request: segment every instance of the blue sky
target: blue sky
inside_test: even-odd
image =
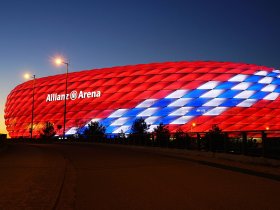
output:
[[[60,54],[68,58],[70,62],[70,71],[78,71],[97,68],[131,64],[171,61],[194,60],[205,60],[228,61],[250,63],[279,68],[280,60],[280,2],[276,0],[171,0],[76,0],[39,0],[35,1],[25,0],[0,0],[0,82],[1,86],[0,97],[0,133],[5,132],[3,115],[6,98],[10,91],[18,84],[24,82],[22,75],[27,71],[39,77],[62,73],[65,69],[56,67],[50,62],[53,56]]]

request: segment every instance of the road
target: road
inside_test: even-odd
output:
[[[7,150],[0,153],[0,209],[77,209],[202,209],[280,209],[279,197],[280,189],[280,182],[275,180],[265,178],[213,167],[187,160],[172,158],[149,152],[141,151],[131,148],[110,146],[94,144],[79,144],[75,145],[59,144],[45,144],[37,145],[11,144]]]

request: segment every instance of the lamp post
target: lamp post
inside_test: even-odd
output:
[[[33,75],[33,84],[32,99],[32,113],[31,128],[31,133],[30,131],[31,135],[30,133],[31,137],[31,141],[33,137],[33,128],[34,114],[34,99],[35,85],[36,77],[37,76]]]
[[[66,65],[66,69],[65,84],[65,90],[64,105],[64,112],[63,127],[63,140],[65,140],[65,135],[66,119],[66,105],[67,97],[68,81],[68,74],[69,64],[70,63],[66,62],[60,58],[56,58],[55,61],[56,64],[59,65],[64,64]]]
[[[36,75],[30,76],[32,75],[26,74],[25,73],[25,78],[28,79],[33,78],[32,93],[32,105],[31,118],[31,122],[30,135],[31,141],[33,137],[33,130],[34,114],[34,99],[35,87]]]
[[[194,121],[191,126],[191,133],[196,125],[196,123]]]

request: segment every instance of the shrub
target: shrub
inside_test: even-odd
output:
[[[160,146],[168,146],[168,144],[170,137],[170,132],[166,126],[167,125],[163,125],[163,123],[161,123],[155,128],[154,129],[154,133],[156,137],[156,141],[158,142]]]
[[[93,139],[94,138],[101,140],[104,138],[105,133],[106,129],[103,125],[96,121],[92,122],[90,122],[87,127],[84,131],[84,135],[89,138]]]
[[[148,139],[148,130],[150,126],[148,125],[147,124],[143,118],[137,118],[133,123],[131,129],[130,139],[136,144],[142,144],[142,145],[146,143]]]
[[[50,139],[55,136],[56,133],[54,127],[52,123],[48,122],[46,122],[46,123],[42,130],[41,135],[40,133],[41,138],[46,139]]]

